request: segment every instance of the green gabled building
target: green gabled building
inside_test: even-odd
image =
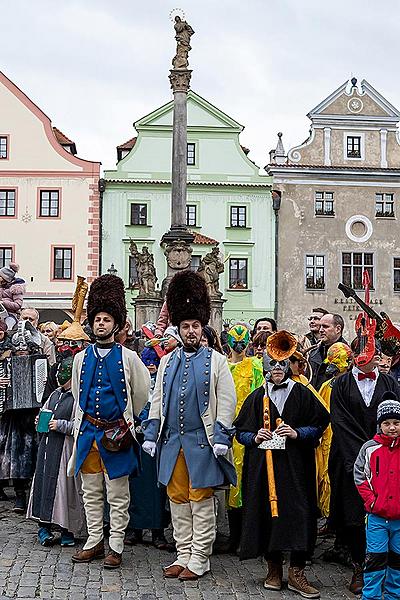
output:
[[[217,239],[225,261],[225,271],[220,278],[220,287],[225,301],[223,317],[226,321],[246,320],[251,322],[261,316],[274,316],[275,238],[275,221],[271,197],[271,178],[259,174],[259,169],[247,156],[248,151],[240,145],[239,135],[243,129],[241,125],[193,91],[188,92],[188,137],[187,160],[188,164],[187,225],[195,235],[191,267],[195,268]],[[112,263],[126,282],[128,306],[137,294],[135,261],[129,255],[130,238],[135,241],[139,249],[146,245],[153,254],[160,288],[166,273],[166,260],[159,241],[170,226],[172,132],[173,105],[171,101],[134,123],[138,136],[117,147],[118,161],[115,170],[105,171],[105,188],[102,207],[102,272],[106,272]]]

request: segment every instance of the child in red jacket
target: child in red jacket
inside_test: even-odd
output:
[[[400,596],[400,403],[393,392],[385,392],[377,413],[378,433],[362,446],[354,466],[354,481],[363,500],[367,514],[366,526],[367,552],[364,570],[364,582],[362,600],[381,600],[383,591],[385,600],[398,600]]]

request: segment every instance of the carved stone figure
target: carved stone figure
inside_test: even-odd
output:
[[[135,242],[131,240],[130,247],[130,253],[135,259],[139,284],[139,296],[148,295],[155,295],[155,288],[157,280],[156,271],[154,264],[154,256],[148,250],[147,246],[143,246],[141,254],[139,251]]]
[[[219,275],[224,272],[224,265],[219,256],[219,250],[218,246],[214,246],[212,251],[205,255],[201,261],[198,271],[204,278],[205,280],[211,297],[222,296],[222,294],[219,289]]]
[[[190,43],[190,39],[194,32],[191,26],[187,22],[182,20],[179,16],[175,16],[175,22],[174,26],[176,34],[175,37],[177,44],[176,54],[172,61],[173,69],[187,69],[189,64],[188,59],[188,54],[191,49]]]
[[[174,241],[167,243],[164,253],[167,259],[168,264],[170,268],[176,270],[180,270],[189,268],[191,261],[192,248],[184,241],[178,239]]]

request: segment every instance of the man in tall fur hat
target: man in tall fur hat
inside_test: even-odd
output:
[[[232,423],[235,414],[236,398],[234,385],[225,356],[200,344],[203,328],[210,318],[210,301],[204,279],[196,273],[184,271],[175,275],[168,286],[167,305],[172,325],[177,326],[183,345],[161,359],[148,420],[142,424],[145,440],[142,449],[154,456],[156,449],[159,468],[159,482],[167,487],[177,551],[176,561],[164,569],[165,577],[183,580],[194,580],[206,573],[210,567],[210,557],[216,532],[216,522],[214,498],[214,487],[236,483],[236,478],[231,449],[233,432]]]
[[[114,340],[115,334],[124,327],[127,318],[123,280],[113,275],[103,275],[94,280],[90,288],[87,306],[88,320],[97,341],[75,356],[72,377],[72,391],[75,399],[74,434],[74,448],[68,469],[69,475],[81,473],[84,505],[89,536],[83,548],[72,557],[73,562],[85,563],[104,556],[103,523],[103,488],[104,482],[110,509],[110,527],[109,552],[104,561],[105,568],[118,568],[121,563],[125,530],[129,520],[129,475],[139,472],[139,455],[140,449],[135,436],[134,417],[138,416],[148,399],[150,378],[146,368],[135,353],[123,347]]]

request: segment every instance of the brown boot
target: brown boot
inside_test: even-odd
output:
[[[194,581],[198,579],[199,579],[199,575],[196,574],[186,567],[180,574],[177,578],[181,581]]]
[[[353,566],[353,574],[351,582],[349,586],[349,590],[354,594],[357,595],[362,593],[363,585],[363,569],[360,564],[354,563]]]
[[[268,570],[267,577],[264,582],[264,588],[269,590],[280,591],[282,586],[282,581],[283,573],[282,564],[273,562],[268,560]]]
[[[111,569],[115,569],[120,567],[122,560],[122,554],[118,553],[113,550],[110,549],[110,550],[103,562],[104,568]]]
[[[288,572],[288,589],[289,589],[300,594],[302,597],[310,599],[316,599],[320,598],[320,594],[319,590],[310,585],[305,575],[303,568],[295,567],[289,567]]]
[[[172,564],[172,565],[163,568],[163,574],[165,578],[178,578],[178,577],[182,571],[186,568],[180,565],[176,565]]]
[[[102,558],[104,557],[104,542],[102,541],[97,544],[97,545],[90,549],[85,550],[81,550],[72,556],[72,561],[78,563],[88,563],[95,559]]]

